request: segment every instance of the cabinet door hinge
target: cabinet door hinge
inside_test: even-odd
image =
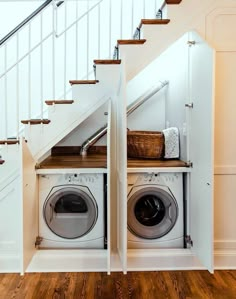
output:
[[[189,161],[187,162],[186,163],[187,168],[188,167],[193,168],[193,162]]]
[[[41,244],[41,243],[43,239],[42,237],[38,236],[37,235],[35,242],[35,247]]]
[[[188,40],[190,41],[187,41],[188,46],[190,47],[196,44],[196,41],[192,40],[193,41]]]
[[[40,169],[40,163],[36,163],[35,165],[35,169]]]
[[[187,103],[186,102],[185,107],[189,108],[193,108],[193,103]]]
[[[187,245],[188,244],[192,247],[193,246],[193,242],[190,235],[186,235],[185,237],[185,241]]]

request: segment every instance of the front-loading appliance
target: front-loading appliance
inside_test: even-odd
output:
[[[106,196],[105,189],[106,179],[105,174],[95,173],[97,174],[85,174],[75,173],[73,174],[53,174],[39,175],[39,236],[42,240],[39,248],[71,248],[102,249],[105,245],[106,230],[105,229],[105,218]]]
[[[138,248],[142,249],[151,248],[184,248],[184,221],[183,186],[183,173],[132,173],[128,175],[127,217],[128,229],[127,235],[128,243],[128,248]]]

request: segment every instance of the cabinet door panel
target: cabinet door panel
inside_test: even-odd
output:
[[[190,231],[193,242],[193,249],[200,261],[209,271],[213,272],[213,170],[214,160],[213,143],[214,121],[213,117],[214,113],[214,96],[213,92],[214,86],[214,50],[207,45],[197,34],[193,32],[190,39],[196,42],[189,48],[190,68],[190,100],[193,104],[193,108],[186,108],[189,110],[190,128],[190,159],[193,164],[190,181]]]
[[[26,142],[22,138],[21,142],[22,150],[22,163],[21,167],[22,175],[22,199],[23,217],[22,221],[23,225],[22,230],[22,254],[21,273],[24,273],[32,258],[36,250],[35,245],[36,236],[38,236],[38,183],[37,176],[35,170],[35,162],[29,150]]]
[[[116,150],[117,172],[117,208],[118,211],[117,216],[117,245],[118,252],[121,262],[123,272],[126,273],[127,271],[127,136],[127,129],[126,106],[126,85],[125,70],[123,69],[122,73],[123,75],[121,80],[119,94],[116,102],[117,104],[116,110],[117,114],[117,128],[116,132],[117,144]]]
[[[113,143],[111,139],[112,134],[111,133],[111,122],[112,118],[111,105],[111,100],[109,100],[108,103],[108,110],[107,131],[107,271],[109,275],[111,271],[111,192],[113,184],[112,183],[112,176],[113,172],[112,165],[112,155]]]

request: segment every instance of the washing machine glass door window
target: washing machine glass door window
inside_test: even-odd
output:
[[[52,194],[45,202],[43,212],[45,221],[50,230],[55,234],[63,238],[68,239],[73,239],[81,237],[89,233],[94,226],[97,220],[98,210],[97,205],[93,197],[79,188],[69,187],[64,187],[57,191]]]
[[[162,200],[156,196],[152,194],[153,195],[146,195],[139,199],[136,204],[135,207],[135,216],[140,223],[146,226],[153,226],[158,224],[162,221],[165,216],[165,208],[164,204]]]
[[[128,200],[128,229],[135,235],[141,238],[146,239],[156,239],[162,237],[168,233],[174,226],[177,220],[178,214],[178,206],[175,198],[169,193],[157,187],[150,186],[152,187],[145,187],[136,191]]]

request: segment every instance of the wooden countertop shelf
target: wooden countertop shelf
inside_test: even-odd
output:
[[[187,163],[181,160],[163,160],[143,159],[128,159],[127,166],[127,170],[129,173],[140,172],[150,172],[154,171],[161,172],[189,172],[192,170],[191,169]]]
[[[86,172],[90,171],[97,172],[107,172],[107,157],[105,153],[90,153],[86,156],[82,156],[77,154],[68,154],[52,155],[47,158],[42,162],[36,165],[37,173],[55,173],[74,172],[76,168],[77,170]],[[179,160],[158,160],[136,159],[128,159],[127,164],[127,168],[128,172],[141,172],[152,171],[175,172],[190,172],[191,168],[187,164],[186,162]]]
[[[86,156],[76,155],[66,155],[50,156],[44,160],[44,161],[39,164],[36,165],[36,169],[40,170],[43,169],[79,169],[90,168],[88,169],[95,168],[102,168],[106,169],[107,165],[107,160],[106,155],[102,154],[91,154]]]

